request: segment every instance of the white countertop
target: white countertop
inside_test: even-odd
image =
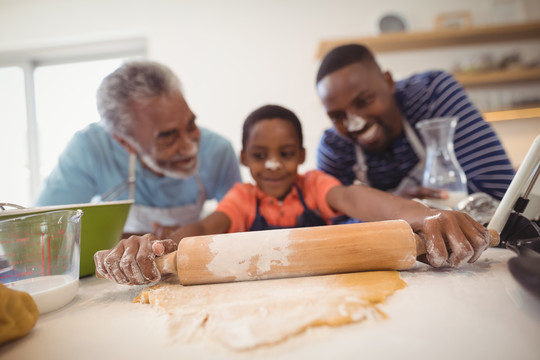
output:
[[[476,263],[459,269],[436,270],[418,262],[411,271],[401,272],[401,276],[408,286],[392,295],[380,308],[390,317],[385,320],[372,320],[335,328],[325,327],[312,329],[281,344],[245,352],[233,352],[212,344],[197,342],[173,342],[167,324],[167,318],[146,305],[132,303],[132,299],[141,292],[142,287],[127,287],[93,277],[81,279],[78,294],[72,302],[61,309],[41,316],[32,332],[22,339],[0,346],[0,359],[32,360],[41,359],[173,359],[362,359],[499,359],[540,359],[540,301],[521,288],[508,271],[506,263],[509,258],[515,256],[511,251],[502,249],[488,249]]]

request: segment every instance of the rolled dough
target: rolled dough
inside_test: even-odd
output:
[[[133,301],[145,304],[150,304],[159,311],[168,313],[171,335],[178,341],[190,341],[198,339],[209,339],[217,342],[232,350],[245,350],[278,343],[303,332],[311,327],[324,326],[338,326],[364,320],[370,318],[379,319],[386,318],[385,314],[377,308],[377,304],[384,302],[386,298],[397,290],[404,288],[406,284],[400,277],[398,271],[379,271],[321,276],[207,285],[185,286],[174,284],[162,284],[146,288]]]

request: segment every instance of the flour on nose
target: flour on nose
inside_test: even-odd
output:
[[[344,123],[346,128],[350,132],[358,131],[363,129],[367,123],[366,120],[359,116],[353,115],[349,115],[351,116],[347,116],[347,118]]]
[[[281,163],[278,161],[274,159],[267,159],[265,163],[265,168],[271,170],[276,170],[280,168],[281,167]]]

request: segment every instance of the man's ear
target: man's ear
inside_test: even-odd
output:
[[[112,135],[115,140],[120,143],[121,146],[127,151],[132,154],[137,154],[137,153],[136,149],[132,146],[131,142],[122,137],[115,133]]]
[[[388,71],[387,71],[383,73],[383,75],[384,79],[388,87],[391,91],[392,94],[395,94],[396,90],[395,85],[395,83],[390,72]]]

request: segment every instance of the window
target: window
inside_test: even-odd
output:
[[[62,48],[6,54],[0,53],[0,142],[2,173],[0,177],[0,202],[14,203],[27,207],[32,206],[37,197],[41,184],[56,165],[58,157],[74,133],[92,122],[98,121],[99,117],[96,107],[96,91],[102,79],[128,58],[144,56],[146,51],[143,40],[131,41]]]
[[[24,81],[24,73],[22,69],[18,67],[5,67],[0,69],[0,117],[0,152],[1,156],[0,195],[0,202],[18,202],[26,204],[30,203],[30,176],[28,164],[27,129],[25,100]]]

